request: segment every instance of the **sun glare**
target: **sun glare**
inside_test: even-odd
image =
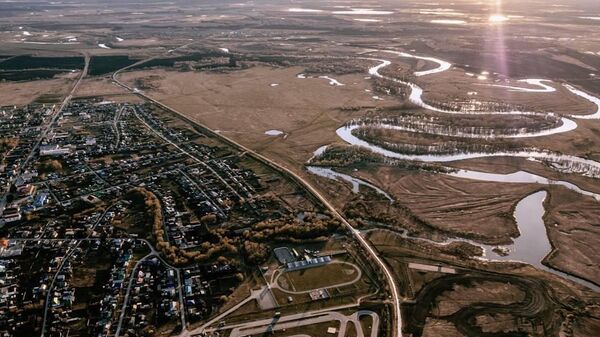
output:
[[[494,14],[490,16],[488,20],[491,23],[502,23],[509,20],[509,18],[501,14]]]
[[[495,3],[495,8],[493,14],[488,18],[488,22],[494,24],[500,24],[509,20],[510,19],[506,16],[502,14],[502,1],[500,0],[496,0]]]

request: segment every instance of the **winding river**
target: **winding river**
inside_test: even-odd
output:
[[[591,172],[591,176],[597,177],[600,170],[600,163],[592,160],[570,155],[565,155],[543,150],[504,151],[496,152],[469,152],[449,154],[408,155],[389,150],[361,139],[353,134],[352,131],[361,128],[361,124],[348,124],[336,130],[337,135],[348,144],[364,147],[374,152],[389,158],[430,162],[447,162],[486,157],[512,157],[531,158],[563,163],[568,162],[586,166]],[[368,73],[373,76],[389,80],[411,88],[410,101],[420,107],[432,111],[444,113],[474,115],[519,115],[554,116],[553,113],[545,113],[516,111],[451,111],[434,107],[422,100],[423,89],[413,83],[400,80],[382,75],[380,71],[391,64],[391,61],[372,58],[368,60],[379,61],[379,64],[370,68]],[[487,134],[483,135],[465,132],[452,134],[432,131],[426,133],[455,137],[474,138],[523,138],[547,136],[571,131],[577,129],[577,124],[574,120],[561,116],[562,125],[554,128],[513,134]],[[571,118],[592,119],[600,118],[600,99],[586,93],[565,83],[566,88],[574,94],[589,101],[595,105],[597,110],[592,114],[580,116],[572,114]],[[438,63],[438,67],[426,72],[418,72],[419,76],[428,75],[445,71],[450,68],[449,63],[433,58],[417,57],[406,53],[391,51],[384,51],[403,57],[419,58]],[[388,124],[381,122],[370,126],[413,132],[425,132],[408,127]],[[536,83],[542,80],[530,80],[531,83]]]
[[[600,119],[600,98],[593,96],[574,87],[568,84],[563,84],[570,92],[587,100],[596,105],[596,112],[592,114],[584,115],[571,115],[571,117],[581,119]]]
[[[445,135],[442,131],[417,129],[413,127],[397,125],[381,121],[372,124],[350,123],[337,129],[336,134],[348,144],[362,147],[388,158],[428,162],[448,162],[487,157],[517,157],[578,166],[591,177],[600,178],[600,163],[593,160],[536,149],[517,151],[487,152],[468,152],[448,154],[434,154],[414,155],[395,152],[364,140],[354,135],[352,131],[366,125],[373,127],[454,137],[473,138],[523,138],[547,136],[573,131],[579,125],[572,119],[600,119],[600,99],[567,84],[562,84],[568,91],[594,104],[597,108],[594,113],[586,115],[570,115],[566,117],[560,117],[561,124],[553,128],[509,134],[496,133],[483,135],[464,131]],[[486,245],[460,238],[452,238],[442,243],[416,237],[411,237],[405,232],[402,236],[418,240],[428,241],[435,244],[448,244],[452,242],[468,242],[484,249],[484,259],[496,261],[520,261],[583,285],[596,291],[600,291],[600,287],[585,280],[546,266],[541,262],[552,250],[543,219],[545,212],[543,203],[547,195],[546,191],[540,191],[526,197],[517,204],[514,214],[520,234],[511,245],[500,247]],[[569,182],[553,180],[524,171],[507,174],[499,174],[465,170],[458,170],[446,174],[456,177],[474,180],[495,182],[522,183],[563,186],[585,196],[593,197],[600,202],[600,194],[584,190]],[[411,91],[409,101],[424,109],[441,113],[472,115],[510,115],[555,116],[555,114],[523,111],[456,111],[437,108],[423,101],[423,89],[416,84],[383,75],[379,71],[393,63],[386,59],[362,58],[380,63],[368,69],[370,75],[410,87]],[[341,179],[353,184],[353,191],[357,193],[360,185],[372,188],[392,202],[392,197],[383,190],[363,180],[337,172],[330,168],[307,166],[309,172],[330,179]],[[452,65],[445,61],[430,57],[421,57],[402,52],[385,50],[377,52],[389,53],[402,57],[419,59],[438,64],[434,69],[413,73],[417,77],[430,75],[449,70]],[[532,88],[498,85],[494,86],[516,91],[534,93],[554,93],[557,89],[543,82],[552,82],[544,79],[526,79],[519,81],[539,88]],[[312,159],[322,154],[326,147],[321,147]],[[508,252],[507,255],[497,253],[495,247]],[[375,52],[370,50],[365,53]]]
[[[511,157],[530,158],[555,162],[569,162],[584,165],[595,171],[600,171],[600,163],[595,161],[575,156],[559,154],[547,151],[532,151],[534,150],[520,151],[488,152],[470,152],[447,154],[425,154],[421,155],[413,154],[404,154],[389,150],[377,145],[361,139],[351,132],[361,127],[361,125],[348,125],[337,129],[336,132],[339,137],[347,143],[369,149],[371,152],[376,153],[389,158],[405,160],[410,160],[428,162],[450,162],[471,159],[489,157]],[[402,129],[402,127],[382,124],[372,124],[376,126],[383,128]]]
[[[457,111],[438,108],[431,105],[423,100],[423,89],[417,85],[411,82],[407,82],[380,74],[380,70],[392,64],[390,60],[370,59],[381,63],[369,69],[369,74],[373,76],[391,81],[411,88],[411,93],[408,98],[410,102],[424,109],[441,113],[451,114],[474,115],[521,115],[540,116],[555,115],[551,113],[548,114],[536,112],[514,111]],[[570,119],[561,116],[562,124],[555,128],[523,133],[518,135],[518,138],[537,137],[557,134],[571,131],[577,129],[577,123]],[[445,67],[437,67],[438,71],[432,73],[440,72]]]

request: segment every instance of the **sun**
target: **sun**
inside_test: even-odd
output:
[[[505,22],[509,20],[509,18],[504,15],[500,14],[494,14],[490,16],[488,20],[491,23],[501,23]]]

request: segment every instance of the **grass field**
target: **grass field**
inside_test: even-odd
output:
[[[278,279],[279,286],[285,290],[296,291],[300,292],[315,289],[332,287],[339,284],[350,283],[356,280],[360,277],[361,273],[356,266],[346,263],[329,263],[329,264],[321,266],[283,273]]]

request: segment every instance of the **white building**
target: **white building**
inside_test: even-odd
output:
[[[40,152],[40,156],[52,156],[69,154],[72,150],[68,147],[61,147],[58,145],[42,145],[39,150]]]

